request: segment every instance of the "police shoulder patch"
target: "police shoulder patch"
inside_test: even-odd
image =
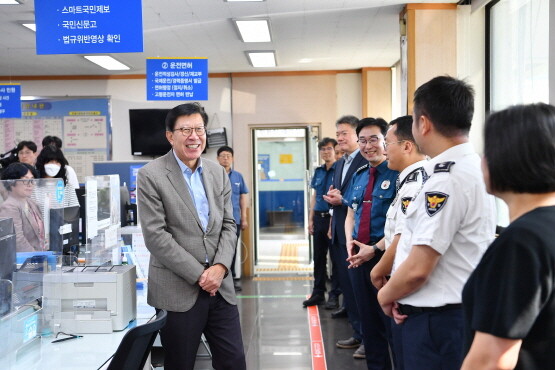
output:
[[[448,162],[444,162],[436,164],[434,168],[434,173],[446,172],[450,172],[450,168],[456,163],[453,161],[446,161]]]
[[[418,180],[418,175],[419,171],[414,171],[407,176],[405,181],[406,183],[415,182]]]
[[[401,209],[404,215],[405,214],[406,214],[407,207],[408,207],[413,198],[411,197],[402,197],[401,200]]]
[[[425,203],[426,211],[429,216],[433,216],[439,212],[444,207],[447,202],[449,195],[439,192],[425,192]]]
[[[355,173],[358,173],[365,169],[366,169],[370,166],[369,165],[367,162],[366,164],[356,169]]]

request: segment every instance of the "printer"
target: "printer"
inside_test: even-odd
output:
[[[78,334],[93,333],[108,333],[125,329],[131,321],[136,318],[136,269],[134,265],[111,265],[107,266],[65,266],[60,270],[49,273],[44,276],[43,287],[43,307],[46,320],[50,321],[50,325],[54,332],[62,332]]]

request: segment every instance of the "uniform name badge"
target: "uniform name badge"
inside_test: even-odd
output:
[[[390,185],[390,180],[384,180],[381,184],[381,189],[385,190],[389,189]]]

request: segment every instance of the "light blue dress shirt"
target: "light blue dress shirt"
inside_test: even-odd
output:
[[[343,168],[341,182],[342,185],[349,169],[353,160],[360,151],[360,150],[358,147],[354,152],[349,155],[344,154],[345,162]]]
[[[199,157],[197,167],[194,172],[178,158],[174,151],[173,153],[180,167],[188,188],[190,195],[194,202],[197,213],[204,231],[206,231],[209,217],[209,205],[202,179],[202,159]]]

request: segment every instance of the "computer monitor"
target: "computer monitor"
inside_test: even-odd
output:
[[[68,207],[56,209],[50,209],[50,228],[49,232],[50,240],[50,251],[63,252],[63,250],[79,245],[79,230],[80,210],[80,206],[71,206],[73,207]]]
[[[81,244],[85,245],[87,241],[86,234],[86,195],[85,188],[86,187],[82,186],[78,189],[76,189],[76,192],[80,207],[80,223],[79,221],[80,238]]]
[[[124,186],[120,186],[120,219],[121,227],[124,227],[128,225],[128,207],[131,203],[130,200],[130,196],[128,188],[126,185],[122,185]]]
[[[13,222],[11,218],[2,218],[0,221],[0,279],[11,280],[13,279],[13,274],[16,264],[16,239],[13,226]]]

